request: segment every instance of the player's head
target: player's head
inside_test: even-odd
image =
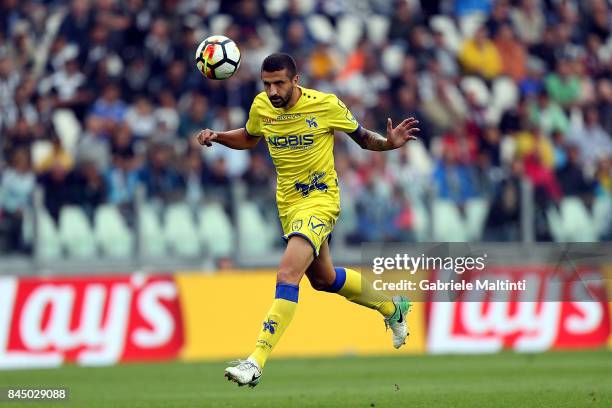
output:
[[[295,61],[290,55],[283,53],[275,53],[266,57],[262,63],[261,72],[261,78],[263,82],[266,93],[270,101],[275,108],[285,107],[289,102],[297,85],[299,78]]]

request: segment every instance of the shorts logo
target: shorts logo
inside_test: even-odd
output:
[[[327,192],[329,186],[325,183],[320,180],[325,176],[326,172],[315,172],[311,174],[309,183],[308,184],[297,181],[295,183],[295,187],[296,191],[301,192],[302,197],[308,197],[311,191],[315,191],[315,190]]]
[[[267,319],[269,320],[263,322],[263,329],[264,333],[266,331],[270,332],[270,334],[275,334],[276,328],[276,327],[278,324],[278,323],[270,319]]]
[[[292,223],[292,231],[298,231],[302,228],[303,222],[302,220],[297,220]]]
[[[325,222],[321,220],[315,216],[311,216],[308,223],[309,228],[316,234],[320,236],[322,231],[324,230],[326,226]]]

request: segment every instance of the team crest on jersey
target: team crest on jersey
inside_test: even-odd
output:
[[[323,221],[314,215],[310,217],[308,224],[309,228],[316,234],[320,237],[321,233],[325,230],[326,225],[324,221]]]
[[[302,220],[297,220],[292,223],[292,231],[297,232],[295,231],[299,231],[302,228],[303,222]]]
[[[306,118],[305,120],[308,125],[309,128],[318,128],[318,124],[317,124],[315,116],[310,118]]]
[[[324,172],[314,172],[310,175],[310,179],[308,183],[304,183],[300,181],[295,181],[295,187],[296,191],[301,192],[302,197],[308,197],[311,191],[320,191],[327,192],[328,186],[325,182],[321,181],[326,173]]]

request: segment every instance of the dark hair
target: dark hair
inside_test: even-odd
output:
[[[265,58],[262,64],[261,69],[262,71],[271,72],[278,71],[286,69],[288,74],[289,78],[293,78],[297,73],[297,66],[295,61],[291,55],[284,53],[273,53]]]

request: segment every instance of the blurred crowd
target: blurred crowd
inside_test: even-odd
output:
[[[480,197],[490,202],[484,239],[518,240],[523,179],[532,182],[538,214],[568,196],[579,196],[588,208],[597,196],[612,194],[612,9],[610,0],[407,0],[389,1],[309,0],[229,1],[207,0],[1,0],[0,13],[0,228],[11,250],[28,251],[21,238],[21,223],[38,184],[44,191],[44,205],[56,221],[63,205],[79,205],[91,216],[98,204],[119,204],[127,218],[139,184],[143,185],[148,199],[162,204],[184,199],[195,206],[206,200],[219,200],[229,207],[231,187],[239,180],[245,181],[248,196],[273,218],[275,176],[264,142],[252,151],[233,151],[219,146],[204,150],[194,143],[194,134],[206,127],[221,130],[244,126],[252,98],[260,91],[259,66],[266,54],[279,50],[292,54],[299,64],[302,85],[339,94],[363,126],[384,132],[388,116],[396,123],[410,115],[420,119],[420,143],[386,154],[364,152],[345,135],[338,135],[335,155],[343,189],[343,201],[354,206],[355,221],[348,238],[353,242],[412,239],[416,207],[432,196],[453,201],[461,209],[467,200]],[[198,43],[210,34],[224,34],[237,41],[242,53],[242,67],[230,81],[207,81],[195,68],[194,53]],[[538,221],[537,239],[551,239],[545,223]]]

